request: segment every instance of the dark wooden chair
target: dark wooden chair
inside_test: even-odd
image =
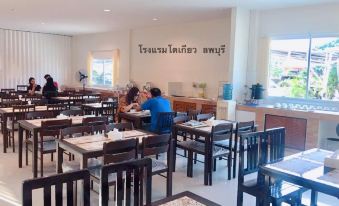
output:
[[[7,123],[8,136],[9,140],[8,139],[9,146],[12,139],[13,152],[15,152],[15,145],[14,134],[19,128],[18,120],[24,120],[26,116],[24,115],[28,112],[36,111],[35,110],[35,106],[33,105],[13,105],[12,108],[12,113],[10,119]]]
[[[189,121],[189,116],[185,114],[185,115],[176,116],[173,120],[173,124],[181,124],[186,122]],[[182,139],[180,140],[176,140],[180,142],[181,141],[186,141],[187,139],[187,134],[186,132],[178,131],[178,136],[182,137]],[[185,149],[184,151],[184,157],[188,156],[187,155],[187,151]]]
[[[72,116],[81,116],[83,115],[83,111],[81,110],[64,110],[66,111],[61,111],[60,114],[71,117]]]
[[[110,164],[114,163],[114,164],[126,161],[133,160],[138,158],[138,139],[134,139],[130,138],[132,139],[127,139],[108,142],[103,144],[103,161],[104,165]],[[99,184],[101,179],[101,173],[102,165],[95,167],[90,168],[91,179],[95,182]],[[116,176],[114,175],[110,175],[109,178],[109,185],[111,185],[115,186]],[[93,189],[93,184],[92,187]]]
[[[86,126],[86,125],[89,126],[104,125],[108,124],[108,118],[104,116],[100,116],[98,117],[87,117],[83,119],[82,124]]]
[[[104,101],[106,102],[102,102],[101,114],[102,116],[106,116],[108,117],[108,121],[111,123],[113,123],[115,121],[115,117],[118,106],[118,103],[116,102]]]
[[[195,120],[200,121],[205,121],[213,117],[214,115],[211,113],[207,113],[209,114],[199,114],[197,115],[197,119]]]
[[[17,85],[17,90],[15,90],[19,93],[20,93],[24,94],[27,93],[28,89],[28,85]]]
[[[229,140],[228,148],[231,148],[232,144],[233,124],[229,123],[224,124],[220,124],[212,127],[211,134],[210,138],[205,138],[204,142],[195,140],[189,140],[177,143],[177,147],[188,150],[187,175],[189,177],[193,177],[193,153],[199,154],[204,156],[204,161],[205,167],[204,171],[205,181],[204,179],[205,184],[212,185],[212,167],[215,171],[215,169],[216,159],[223,157],[227,158],[228,174],[228,179],[231,179],[232,158],[232,154],[231,150],[221,146],[217,146],[216,143],[220,141]]]
[[[49,111],[53,111],[56,117],[58,115],[63,111],[64,111],[68,109],[67,106],[68,105],[62,104],[47,104],[47,110]]]
[[[67,138],[71,138],[84,136],[87,135],[91,135],[92,131],[92,127],[90,126],[78,126],[74,127],[70,127],[64,128],[60,130],[60,135],[61,139]]]
[[[167,197],[171,196],[172,194],[172,184],[173,178],[172,180],[173,164],[173,140],[172,140],[170,135],[168,134],[162,134],[164,135],[145,137],[147,138],[143,138],[142,145],[141,156],[142,158],[149,157],[149,158],[157,156],[162,154],[166,154],[167,158],[166,159],[166,163],[163,161],[156,158],[152,158],[152,175],[158,175],[162,176],[166,178],[166,193]],[[165,176],[161,174],[166,173],[166,176]]]
[[[69,107],[71,110],[71,106],[73,108],[81,109],[82,104],[84,103],[84,99],[82,94],[78,94],[74,93],[75,94],[69,95],[69,99],[68,104],[69,102]]]
[[[155,133],[160,134],[168,134],[172,132],[172,130],[173,120],[176,114],[175,112],[159,112],[158,114],[158,118],[157,122],[156,129]]]
[[[33,201],[38,202],[44,202],[44,205],[52,205],[52,194],[51,196],[52,187],[55,187],[55,201],[55,205],[62,206],[63,204],[63,198],[64,194],[63,189],[63,184],[66,184],[67,204],[69,206],[77,206],[77,186],[76,188],[77,181],[81,181],[82,185],[81,191],[82,191],[81,197],[84,206],[90,206],[90,175],[88,170],[80,170],[82,171],[77,171],[60,174],[53,175],[48,177],[36,178],[37,179],[26,180],[23,182],[22,199],[23,206],[30,206],[34,205]],[[33,191],[40,188],[43,189],[43,200],[33,199]]]
[[[98,103],[102,100],[99,98],[84,98],[84,103],[87,104],[94,103]]]
[[[15,89],[9,88],[5,88],[1,89],[1,92],[3,92],[7,94],[9,94],[9,92],[15,92]]]
[[[114,131],[112,130],[117,129],[120,131],[133,130],[134,128],[132,123],[128,122],[125,122],[121,123],[115,123],[107,125],[106,126],[106,133],[110,131]]]
[[[12,102],[16,101],[19,102],[19,101],[22,102],[18,99],[20,98],[16,95],[14,95],[4,94],[1,98],[1,106],[4,107],[10,106],[14,104]],[[20,103],[15,103],[18,104],[22,104]]]
[[[263,176],[258,173],[257,178],[245,181],[245,176],[254,174],[258,172],[260,166],[267,163],[268,155],[268,140],[267,136],[265,132],[254,132],[240,135],[239,167],[238,183],[237,206],[243,206],[243,194],[244,192],[256,197],[257,205],[261,205],[266,197],[265,192],[265,180]],[[287,202],[293,205],[301,200],[300,191],[301,188],[290,183],[285,182],[281,181],[277,181],[277,184],[274,183],[270,185],[270,195],[269,200],[274,206],[279,205],[283,202]]]
[[[266,163],[274,163],[283,160],[285,152],[285,128],[283,127],[279,127],[281,128],[274,128],[265,130],[265,133],[268,139],[269,151]]]
[[[133,194],[133,206],[144,206],[142,205],[151,206],[152,188],[152,160],[147,158],[148,159],[133,160],[116,164],[111,164],[103,166],[101,173],[101,206],[108,206],[109,194],[109,178],[113,173],[116,177],[116,183],[117,197],[116,202],[118,206],[122,206],[124,201],[126,205],[131,205],[131,197]],[[144,195],[146,199],[144,200]]]
[[[40,154],[40,173],[42,177],[43,175],[43,155],[46,154],[51,154],[51,159],[53,162],[53,155],[56,151],[56,144],[55,140],[59,138],[61,129],[69,127],[72,125],[72,120],[71,120],[65,119],[67,120],[56,120],[42,121],[41,124],[40,136],[38,144],[38,150]],[[28,142],[30,146],[31,144],[32,146],[32,142]]]
[[[31,101],[31,102],[35,100],[41,100],[42,98],[42,96],[40,95],[26,95],[25,94],[24,99],[26,102]]]
[[[48,105],[48,100],[46,99],[41,99],[37,100],[33,100],[32,99],[31,104],[33,104],[37,106],[44,106]]]

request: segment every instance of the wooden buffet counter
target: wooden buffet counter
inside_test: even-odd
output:
[[[171,102],[172,108],[174,111],[181,112],[186,112],[190,110],[201,110],[202,113],[216,113],[216,105],[217,105],[216,101],[209,99],[198,98],[180,97],[168,97],[168,98]]]
[[[236,109],[239,111],[246,111],[255,113],[255,120],[259,130],[263,130],[266,125],[266,128],[270,128],[278,126],[282,126],[286,127],[286,146],[293,148],[302,150],[306,149],[310,149],[319,146],[319,133],[320,121],[330,121],[339,122],[339,112],[323,111],[319,111],[317,110],[313,111],[295,110],[276,108],[272,106],[255,106],[237,105]],[[265,126],[265,119],[267,120]]]

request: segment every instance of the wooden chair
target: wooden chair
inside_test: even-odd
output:
[[[106,116],[108,117],[108,121],[111,123],[113,123],[115,121],[115,117],[118,106],[117,102],[113,102],[105,101],[107,102],[102,102],[101,114],[102,116]]]
[[[9,92],[15,92],[15,89],[9,88],[3,88],[5,89],[1,89],[1,93],[2,92],[9,94]]]
[[[83,111],[81,110],[64,110],[66,111],[61,111],[60,114],[71,117],[72,116],[81,116],[83,115]]]
[[[63,184],[66,184],[67,204],[69,206],[76,206],[77,194],[77,186],[76,188],[77,181],[81,181],[82,185],[81,191],[82,191],[81,195],[82,201],[84,206],[90,206],[90,175],[88,170],[80,170],[82,171],[77,171],[60,174],[52,175],[52,176],[27,180],[23,181],[22,200],[23,206],[33,206],[33,195],[32,197],[33,190],[43,188],[43,199],[44,205],[52,205],[52,197],[51,192],[53,187],[55,186],[55,205],[62,206],[63,204]],[[42,202],[42,200],[34,199],[35,202]]]
[[[42,98],[42,96],[40,95],[26,95],[25,94],[24,99],[27,103],[27,101],[32,101],[30,102],[37,100],[41,100]]]
[[[142,158],[156,156],[166,153],[167,158],[165,164],[163,161],[153,158],[152,159],[152,175],[158,175],[162,176],[166,178],[166,193],[167,197],[171,196],[172,194],[172,188],[173,156],[173,141],[170,136],[169,134],[163,134],[165,135],[153,136],[143,138],[141,156]],[[161,175],[166,172],[166,176]]]
[[[266,164],[268,156],[268,141],[267,136],[265,132],[254,132],[240,135],[239,167],[238,183],[237,206],[243,206],[243,194],[244,192],[256,197],[257,205],[263,204],[262,203],[266,197],[265,192],[265,181],[263,176],[258,173],[257,178],[245,181],[245,176],[250,175],[258,172],[260,166]],[[301,188],[292,184],[285,182],[279,181],[278,184],[272,184],[270,189],[271,193],[269,202],[271,202],[274,206],[279,205],[283,202],[291,203],[292,202],[300,202],[301,198],[299,193]],[[290,204],[294,206],[294,203]]]
[[[181,116],[177,116],[173,119],[173,123],[176,124],[181,124],[186,122],[189,121],[189,116],[187,115],[179,115]],[[187,136],[186,132],[178,131],[178,134],[177,135],[182,137],[182,140],[176,140],[180,142],[181,141],[185,141],[187,140]],[[185,149],[184,151],[184,157],[188,156],[187,155],[187,151]]]
[[[187,113],[188,118],[189,116],[189,120],[197,120],[197,115],[198,115],[202,112],[199,110],[188,110]]]
[[[125,123],[115,123],[107,125],[106,126],[106,133],[110,131],[114,131],[112,130],[117,129],[120,131],[133,130],[134,128],[132,123],[128,122],[123,122]]]
[[[102,100],[99,98],[84,98],[84,103],[86,104],[97,103],[98,103]]]
[[[35,110],[35,106],[33,105],[13,105],[12,108],[12,113],[10,119],[7,124],[8,136],[9,140],[8,141],[10,146],[11,138],[12,140],[13,152],[15,152],[15,147],[14,134],[19,128],[18,120],[24,120],[26,116],[24,115],[28,112],[36,111]]]
[[[155,133],[160,134],[168,134],[172,132],[172,130],[173,120],[176,114],[175,112],[160,112],[159,114],[158,112],[158,117],[156,129]]]
[[[124,200],[126,205],[131,205],[131,196],[133,195],[133,206],[144,206],[142,205],[151,206],[152,180],[152,159],[141,159],[139,160],[134,160],[120,163],[116,164],[111,164],[103,166],[101,173],[101,190],[100,188],[101,204],[103,206],[108,206],[109,194],[109,181],[111,174],[115,174],[116,178],[117,198],[116,202],[118,206],[122,206]],[[144,203],[144,195],[146,199]]]
[[[233,124],[229,123],[224,124],[220,124],[212,127],[211,134],[210,138],[205,138],[204,142],[195,140],[189,140],[177,143],[177,146],[188,151],[187,174],[188,177],[193,177],[193,154],[199,154],[204,156],[204,160],[205,166],[204,172],[205,180],[204,179],[205,184],[212,185],[212,168],[215,170],[212,166],[216,164],[216,159],[223,157],[227,158],[228,174],[228,179],[231,180],[232,154],[231,150],[221,146],[217,146],[216,143],[220,141],[229,140],[228,148],[231,148],[232,144]]]
[[[43,155],[46,154],[51,154],[51,159],[53,162],[53,153],[56,152],[56,144],[55,140],[59,138],[60,134],[60,129],[66,128],[71,126],[72,124],[72,120],[71,120],[65,119],[67,120],[56,120],[42,121],[41,124],[40,137],[38,145],[38,150],[40,154],[40,172],[42,177],[43,175]],[[30,144],[31,146],[32,142],[29,142]]]
[[[44,106],[48,105],[48,100],[46,99],[41,99],[37,100],[33,100],[32,99],[31,104],[33,104],[37,106]]]
[[[17,85],[17,90],[15,90],[19,93],[27,93],[28,89],[28,86],[26,85]]]
[[[47,110],[49,111],[53,111],[56,117],[58,115],[63,111],[67,110],[67,105],[63,104],[48,104],[47,106]]]
[[[283,160],[285,152],[285,129],[284,127],[280,127],[278,128],[274,128],[265,130],[265,133],[268,139],[269,151],[268,155],[269,154],[267,158],[268,158],[266,162],[269,163],[274,163]]]
[[[103,148],[103,161],[104,165],[110,164],[114,163],[114,164],[126,161],[133,160],[138,158],[138,140],[136,139],[130,138],[132,139],[127,139],[115,141],[104,143]],[[91,179],[95,182],[99,184],[102,177],[101,174],[102,165],[95,167],[90,168]],[[109,177],[109,185],[115,185],[116,177],[117,176],[111,175]],[[93,184],[92,187],[93,189]]]
[[[84,126],[85,125],[94,126],[94,125],[107,124],[108,122],[108,118],[104,116],[101,116],[97,117],[88,117],[84,118],[82,122]]]

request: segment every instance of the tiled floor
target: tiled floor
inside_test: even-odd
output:
[[[213,173],[213,186],[203,186],[203,168],[201,162],[194,166],[194,177],[190,178],[186,177],[186,159],[178,156],[177,170],[174,174],[173,183],[173,194],[187,190],[191,191],[224,206],[236,206],[237,179],[234,179],[228,182],[227,177],[226,162],[224,161],[218,164],[217,172]],[[0,167],[0,206],[6,206],[21,205],[21,189],[22,181],[32,177],[31,168],[31,164],[20,169],[18,167],[18,154],[11,151],[11,148],[7,154],[2,153],[2,135],[0,135],[0,146],[1,150]],[[165,179],[159,176],[153,177],[153,184],[152,195],[154,200],[160,199],[165,197]],[[323,195],[320,195],[319,200],[319,204],[324,206],[328,205],[339,206],[339,200],[335,198]],[[46,154],[45,161],[45,171],[46,175],[55,174],[55,166],[54,162],[50,162],[50,156]],[[249,206],[255,205],[255,198],[244,194],[244,205]],[[35,206],[44,205],[41,201],[41,190],[36,193],[34,193],[36,200],[33,205]],[[91,198],[92,205],[98,205],[98,195],[92,191]],[[303,203],[306,204],[309,202],[309,192],[303,195]],[[289,150],[288,153],[293,152]]]

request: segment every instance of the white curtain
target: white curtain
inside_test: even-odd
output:
[[[49,74],[61,85],[70,83],[72,79],[71,66],[71,37],[58,35],[29,32],[9,30],[0,29],[0,88],[16,88],[16,85],[21,84],[28,84],[29,77],[34,77],[38,83],[42,86],[45,82],[43,77],[45,74]]]

